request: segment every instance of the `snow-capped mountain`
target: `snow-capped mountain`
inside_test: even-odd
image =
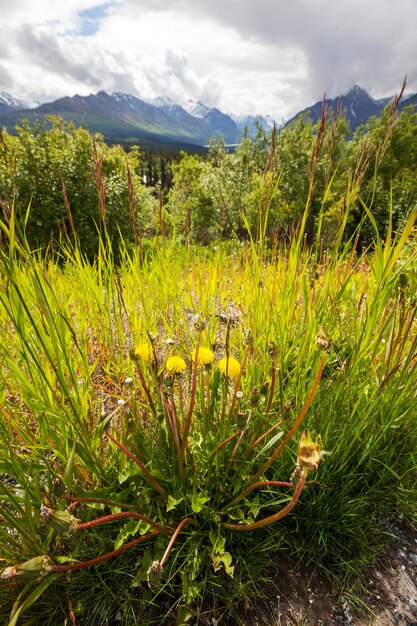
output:
[[[239,141],[240,131],[232,119],[217,109],[208,109],[204,117],[194,117],[179,105],[165,98],[158,99],[156,103],[147,102],[129,94],[117,92],[110,95],[102,90],[96,94],[60,98],[53,102],[43,104],[33,109],[20,110],[6,105],[0,113],[0,125],[13,132],[17,123],[22,119],[35,120],[47,115],[57,115],[79,126],[84,126],[95,132],[101,132],[110,143],[139,143],[143,145],[181,144],[181,149],[185,149],[187,144],[198,146],[205,146],[212,136],[223,136],[226,143],[235,143]]]
[[[362,88],[358,85],[354,85],[348,92],[340,97],[342,108],[350,124],[351,131],[355,131],[356,128],[367,121],[372,116],[379,116],[390,101],[392,101],[393,97],[379,99],[375,99],[371,96]],[[311,118],[313,122],[317,122],[321,118],[322,110],[322,101],[319,101],[314,104],[306,108],[299,113],[286,123],[286,124],[303,115]],[[399,105],[399,110],[407,106],[415,106],[416,94],[403,97]],[[326,104],[328,108],[332,108],[334,112],[337,110],[339,98],[326,99]]]
[[[206,127],[215,130],[214,134],[224,134],[225,137],[232,135],[238,136],[243,134],[245,127],[250,135],[254,135],[257,131],[257,122],[268,133],[276,123],[271,116],[254,116],[227,114],[223,113],[217,107],[209,108],[200,101],[190,100],[183,106],[178,105],[170,98],[165,96],[161,96],[152,101],[152,103],[178,122],[190,124],[190,118],[193,118],[194,123],[204,123]]]
[[[4,126],[11,132],[15,132],[15,125],[25,118],[32,122],[47,115],[58,115],[78,126],[85,126],[93,132],[101,132],[109,142],[118,143],[139,144],[145,146],[174,146],[184,149],[192,145],[196,148],[207,145],[210,138],[222,136],[227,144],[235,144],[240,141],[246,127],[250,135],[256,135],[258,124],[268,133],[275,124],[278,128],[283,124],[269,116],[225,114],[216,107],[210,108],[201,102],[190,100],[183,107],[164,95],[150,102],[145,101],[133,95],[119,92],[111,94],[101,91],[96,94],[61,98],[55,101],[37,106],[17,99],[5,92],[0,92],[0,128]],[[342,96],[342,104],[353,130],[373,115],[379,115],[391,98],[374,99],[363,89],[356,84],[348,93]],[[314,122],[321,118],[322,101],[320,101],[298,114],[309,115]],[[417,93],[403,99],[399,108],[412,105],[417,111]],[[327,99],[327,106],[337,110],[338,99]]]
[[[176,122],[188,125],[193,125],[195,122],[192,115],[188,112],[180,105],[176,103],[170,98],[166,96],[160,96],[150,102],[153,105],[162,111],[169,117],[175,120]]]
[[[205,105],[199,101],[196,101],[191,99],[185,104],[184,108],[188,113],[194,117],[200,118],[204,118],[211,110]]]
[[[264,116],[256,115],[248,115],[242,114],[238,115],[231,113],[229,114],[243,133],[246,127],[249,135],[255,135],[258,130],[258,126],[268,134],[274,126],[278,128],[284,124],[284,121],[279,121],[275,120],[269,115]]]
[[[39,106],[39,102],[23,100],[15,98],[7,92],[0,92],[0,112],[3,112],[19,110],[34,108]]]

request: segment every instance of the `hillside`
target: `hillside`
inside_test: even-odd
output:
[[[384,98],[378,100],[369,95],[367,91],[355,84],[346,94],[340,96],[342,109],[346,116],[349,122],[352,133],[361,125],[367,122],[370,117],[380,115],[385,107],[392,99],[392,97]],[[306,116],[312,119],[313,122],[317,122],[321,118],[322,110],[322,99],[299,112],[286,123],[288,124],[301,116]],[[415,111],[417,107],[417,93],[401,99],[398,109],[401,110],[407,106],[414,106]],[[336,111],[339,103],[339,97],[326,99],[327,107]]]
[[[17,124],[26,118],[32,123],[49,115],[56,115],[74,124],[102,134],[108,143],[119,143],[125,145],[139,144],[143,147],[182,149],[190,151],[202,151],[212,137],[223,137],[226,144],[238,144],[246,129],[251,136],[256,135],[258,125],[267,132],[275,125],[280,126],[271,116],[227,114],[215,107],[210,108],[201,102],[190,101],[183,107],[167,97],[159,97],[149,103],[130,94],[118,92],[111,94],[101,91],[87,96],[77,95],[34,106],[15,98],[9,94],[0,92],[0,126],[13,133]],[[392,98],[375,99],[356,84],[349,92],[341,97],[341,103],[352,132],[372,116],[379,116]],[[322,101],[317,101],[286,122],[288,124],[302,115],[308,116],[316,123],[321,117]],[[411,105],[417,109],[417,93],[403,98],[398,109]],[[328,108],[337,109],[339,98],[330,98],[326,100]]]

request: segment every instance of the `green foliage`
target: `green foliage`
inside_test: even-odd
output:
[[[361,571],[377,551],[384,522],[393,512],[415,517],[417,442],[414,409],[416,374],[416,261],[412,217],[400,237],[379,241],[372,255],[357,257],[349,246],[321,257],[302,249],[299,241],[269,262],[262,262],[255,248],[205,250],[157,241],[145,250],[123,251],[117,271],[104,241],[93,266],[73,246],[60,250],[66,264],[59,266],[30,252],[15,237],[13,212],[2,230],[10,245],[1,253],[0,320],[2,371],[0,437],[4,443],[0,455],[0,539],[6,574],[0,584],[1,618],[5,623],[19,611],[54,625],[73,614],[91,624],[103,624],[121,614],[122,622],[161,623],[165,617],[155,607],[165,605],[180,625],[188,616],[198,620],[205,601],[231,612],[285,545],[342,579]],[[317,471],[319,483],[302,490],[300,463],[316,464],[318,450],[305,439],[297,451],[293,437],[300,424],[321,436],[330,455]],[[224,377],[226,353],[241,364]],[[298,456],[299,469],[293,478],[295,492],[288,484]],[[205,364],[194,365],[196,345]]]
[[[126,154],[119,146],[108,148],[98,135],[95,139],[95,154],[93,140],[89,132],[65,123],[60,118],[52,118],[46,123],[38,122],[34,128],[27,123],[23,123],[18,129],[17,138],[2,132],[0,144],[0,198],[7,213],[14,204],[18,222],[24,229],[29,245],[45,250],[51,244],[54,248],[62,235],[76,235],[84,253],[91,259],[97,253],[99,242],[99,232],[105,219],[107,235],[113,243],[113,250],[117,254],[121,235],[126,243],[133,241],[135,230],[145,231],[149,229],[154,210],[154,202],[150,193],[140,183],[139,174],[140,156],[135,149]],[[132,186],[129,192],[128,167],[130,172]],[[100,187],[104,193],[100,199]]]
[[[408,142],[415,139],[415,117],[409,111],[398,118],[390,111],[347,143],[344,119],[324,120],[315,128],[304,119],[268,138],[261,132],[229,154],[221,141],[211,145],[206,161],[185,154],[178,164],[167,204],[155,210],[152,195],[139,184],[140,161],[136,150],[129,155],[56,120],[34,132],[24,125],[16,138],[3,133],[0,145],[0,186],[4,213],[0,259],[0,441],[0,545],[4,568],[0,586],[0,620],[14,624],[21,616],[51,624],[82,618],[86,624],[163,622],[169,613],[180,624],[199,617],[207,601],[216,618],[233,614],[285,544],[347,585],[356,582],[380,548],[385,522],[393,513],[416,519],[417,433],[414,408],[417,374],[415,200],[415,150],[405,154]],[[319,468],[318,483],[305,485],[308,471],[316,470],[321,454],[320,440],[302,436],[297,449],[293,438],[301,425],[321,438],[331,454]],[[250,243],[220,243],[214,250],[185,244],[243,237]],[[164,234],[169,227],[177,238],[142,241],[138,228]],[[350,240],[354,238],[373,249],[361,256]],[[265,241],[282,241],[269,256]]]
[[[380,118],[371,118],[366,126],[358,129],[349,149],[353,155],[358,149],[365,135],[373,145],[378,147],[371,156],[369,165],[362,186],[361,195],[366,205],[372,212],[380,235],[384,238],[390,226],[396,231],[404,224],[408,216],[417,204],[417,113],[414,113],[412,107],[407,107],[395,118],[394,124],[388,106]],[[361,231],[361,241],[366,245],[371,243],[375,235],[373,225],[368,222]],[[356,221],[362,213],[362,208],[359,203],[356,208]],[[386,134],[389,127],[390,132]]]
[[[330,110],[317,125],[302,117],[268,137],[261,130],[255,139],[244,138],[234,152],[227,152],[222,141],[211,144],[206,161],[184,154],[174,176],[174,185],[168,200],[167,209],[178,235],[195,242],[208,243],[215,240],[232,238],[245,239],[249,234],[255,241],[267,237],[269,241],[288,240],[301,226],[308,242],[321,240],[324,247],[335,246],[341,233],[347,238],[352,237],[365,217],[365,226],[361,227],[360,245],[370,245],[376,238],[375,226],[383,239],[391,226],[396,231],[407,219],[417,202],[416,187],[417,156],[416,149],[417,115],[409,108],[398,114],[388,107],[380,118],[373,118],[349,140],[349,129],[345,118],[338,113],[334,116]],[[375,221],[366,219],[363,203],[371,210]]]
[[[30,245],[44,250],[50,245],[55,246],[62,235],[77,233],[82,249],[91,260],[97,252],[100,232],[106,231],[117,258],[120,233],[125,243],[137,242],[140,234],[175,233],[182,241],[207,244],[223,239],[287,241],[301,228],[308,242],[317,242],[323,247],[337,246],[340,236],[351,238],[361,225],[360,245],[367,246],[374,241],[377,232],[382,239],[390,229],[398,230],[411,213],[417,201],[416,114],[406,108],[399,114],[388,107],[380,118],[372,118],[350,138],[347,120],[339,113],[327,112],[317,125],[302,117],[268,136],[260,129],[254,139],[245,137],[233,153],[226,149],[223,140],[211,141],[207,158],[183,153],[178,162],[171,167],[172,158],[147,154],[145,164],[135,148],[126,154],[120,147],[108,148],[98,136],[95,147],[89,133],[55,117],[32,128],[26,122],[19,128],[17,138],[2,132],[0,140],[0,200],[7,216],[13,203]],[[372,212],[374,222],[370,219],[364,205]]]

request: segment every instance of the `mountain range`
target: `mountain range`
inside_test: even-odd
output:
[[[30,108],[9,94],[0,92],[0,127],[5,127],[12,133],[16,124],[23,119],[33,121],[48,115],[57,115],[80,126],[84,126],[95,132],[101,132],[107,141],[113,143],[150,145],[201,146],[207,145],[211,137],[222,136],[227,144],[234,144],[240,141],[244,127],[248,127],[249,133],[255,133],[257,122],[266,130],[270,130],[275,122],[271,117],[253,116],[233,117],[215,108],[209,108],[200,102],[190,100],[184,108],[166,97],[158,97],[150,103],[129,94],[117,92],[110,95],[102,90],[95,95],[66,97]]]
[[[211,137],[223,136],[226,144],[236,144],[241,140],[245,127],[250,135],[256,133],[258,124],[268,132],[274,125],[282,125],[269,116],[239,116],[224,113],[217,108],[209,108],[202,103],[191,100],[184,106],[177,104],[168,97],[159,97],[152,101],[146,101],[129,94],[117,92],[110,94],[100,90],[96,95],[65,97],[52,102],[41,104],[35,102],[29,103],[14,98],[9,94],[0,91],[0,126],[14,133],[15,125],[25,118],[32,122],[47,115],[57,115],[80,126],[84,126],[94,132],[100,132],[109,143],[133,144],[137,143],[143,147],[167,147],[187,149],[200,149],[208,143]],[[356,84],[349,92],[341,97],[342,105],[353,131],[371,116],[378,116],[392,98],[376,100]],[[314,122],[321,118],[322,102],[318,101],[297,114],[293,119],[301,115],[310,116]],[[404,98],[400,104],[400,108],[411,104],[417,111],[417,93]],[[328,106],[336,110],[339,98],[326,100]]]
[[[392,100],[394,96],[380,99],[375,99],[367,93],[367,91],[355,84],[346,94],[341,96],[341,106],[345,113],[350,125],[350,130],[353,132],[361,125],[365,123],[371,116],[379,116],[383,110]],[[286,123],[289,123],[303,115],[311,118],[313,122],[317,122],[321,118],[322,112],[322,101],[319,101],[314,104],[306,108],[298,113]],[[404,96],[399,104],[399,111],[408,106],[413,106],[417,111],[417,94]],[[332,99],[326,99],[326,104],[328,108],[332,108],[335,113],[338,106],[339,98]]]

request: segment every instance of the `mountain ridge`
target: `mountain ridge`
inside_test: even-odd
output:
[[[238,144],[247,128],[248,135],[255,135],[259,127],[268,132],[275,126],[283,125],[283,120],[279,123],[270,116],[228,114],[215,107],[211,108],[199,101],[189,100],[183,107],[166,96],[160,96],[151,101],[143,100],[133,95],[121,92],[108,93],[103,90],[87,96],[74,95],[29,107],[27,102],[20,100],[5,92],[0,92],[0,127],[4,126],[11,132],[15,132],[15,126],[25,118],[32,122],[48,115],[57,115],[78,126],[87,127],[90,131],[102,133],[105,139],[111,143],[162,145],[180,144],[186,147],[204,148],[212,137],[223,137],[226,144]],[[355,84],[348,92],[340,97],[342,107],[346,114],[352,132],[373,115],[379,115],[392,98],[374,99],[365,89]],[[322,101],[318,101],[287,120],[286,125],[303,115],[311,118],[316,123],[322,116]],[[400,109],[411,105],[417,111],[417,94],[408,94],[400,103]],[[326,107],[337,109],[339,98],[326,99]]]
[[[150,102],[122,92],[116,92],[109,94],[103,91],[85,96],[76,95],[60,98],[52,102],[44,103],[34,108],[23,108],[14,101],[12,96],[6,93],[0,104],[4,101],[4,105],[0,109],[0,126],[4,126],[13,133],[15,125],[25,118],[31,121],[50,115],[58,115],[78,126],[85,126],[93,132],[101,132],[107,140],[114,142],[133,143],[145,139],[158,141],[181,142],[187,144],[203,146],[208,144],[209,138],[223,136],[226,143],[237,143],[242,137],[242,125],[237,123],[231,116],[214,107],[210,109],[198,101],[190,112],[167,97],[160,97]]]
[[[387,105],[393,100],[394,96],[378,99],[373,98],[365,89],[356,84],[347,93],[335,98],[326,98],[325,102],[328,109],[332,108],[335,113],[340,101],[342,109],[345,113],[350,125],[351,132],[353,132],[361,125],[365,123],[372,116],[379,116]],[[322,112],[322,99],[305,108],[287,121],[287,125],[302,116],[309,117],[315,123],[321,118]],[[407,106],[413,106],[417,111],[417,94],[409,94],[401,99],[398,109],[401,110]]]

